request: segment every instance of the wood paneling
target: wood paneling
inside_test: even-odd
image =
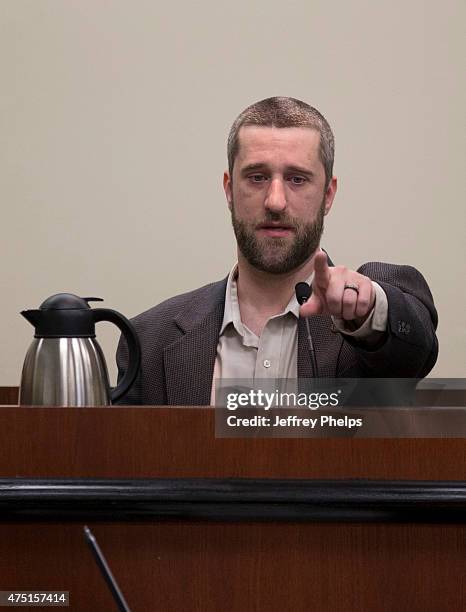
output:
[[[275,524],[225,524],[185,522],[150,524],[94,524],[90,525],[133,612],[161,611],[166,612],[269,612],[310,612],[350,612],[461,612],[465,609],[464,590],[466,529],[452,526],[407,525]],[[71,610],[82,612],[112,612],[116,609],[83,537],[81,524],[38,524],[29,525],[0,525],[0,572],[2,589],[30,589],[70,590]]]
[[[19,387],[0,387],[0,405],[17,405],[19,396]]]
[[[426,389],[418,389],[416,393],[416,404],[423,406],[435,405],[436,406],[456,406],[465,404],[465,390],[443,389],[438,390]],[[19,387],[0,387],[0,405],[17,405],[19,396]]]
[[[307,439],[249,438],[223,439],[215,438],[215,410],[208,408],[178,408],[118,407],[81,408],[4,407],[0,409],[0,446],[1,450],[0,477],[141,478],[193,478],[197,477],[226,478],[314,478],[327,479],[350,478],[425,480],[466,480],[466,442],[462,439]]]
[[[96,523],[91,526],[133,611],[196,612],[281,612],[285,611],[352,612],[461,612],[465,609],[464,580],[466,573],[466,529],[465,525],[277,523],[222,523],[186,520],[139,523]],[[203,477],[296,478],[344,478],[465,480],[466,470],[465,442],[460,439],[215,439],[213,410],[202,408],[42,408],[0,407],[0,477],[151,478]],[[0,589],[70,590],[72,611],[113,611],[115,607],[85,541],[80,523],[38,523],[0,523]]]

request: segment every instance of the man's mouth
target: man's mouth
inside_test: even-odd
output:
[[[279,238],[289,236],[294,232],[294,228],[290,225],[277,223],[265,223],[257,226],[256,230],[261,234],[270,237],[275,237]]]

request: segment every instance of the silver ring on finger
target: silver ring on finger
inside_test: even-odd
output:
[[[359,289],[357,285],[355,284],[349,283],[344,285],[344,290],[349,289],[354,290],[358,295],[359,293]]]

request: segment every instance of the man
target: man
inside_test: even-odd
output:
[[[412,267],[377,263],[364,264],[356,272],[343,266],[334,266],[320,246],[324,217],[330,212],[337,189],[337,180],[333,175],[334,141],[331,129],[324,117],[308,104],[292,98],[275,97],[260,101],[242,112],[232,126],[228,140],[228,170],[224,175],[223,183],[238,247],[238,262],[226,279],[168,300],[133,319],[142,345],[142,369],[135,385],[123,401],[127,404],[205,405],[214,402],[214,379],[333,377],[425,377],[435,363],[438,349],[435,333],[437,316],[430,291],[422,275]],[[295,285],[304,280],[313,286],[308,302],[299,307],[295,295]],[[120,341],[117,356],[120,378],[126,369],[127,355],[124,341]],[[308,321],[312,339],[308,339],[305,317]]]

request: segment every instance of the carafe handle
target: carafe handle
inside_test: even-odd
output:
[[[127,343],[129,354],[128,363],[128,367],[123,377],[118,385],[112,389],[110,394],[112,403],[116,402],[119,399],[128,391],[134,382],[140,370],[141,358],[141,349],[139,339],[132,325],[128,319],[116,311],[109,309],[98,309],[91,309],[95,322],[106,321],[113,323],[120,329]]]

